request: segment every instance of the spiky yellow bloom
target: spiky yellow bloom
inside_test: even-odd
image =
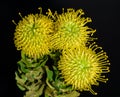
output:
[[[14,41],[15,45],[17,48],[17,50],[22,50],[27,56],[28,54],[28,57],[34,58],[38,58],[43,55],[49,53],[49,49],[51,48],[50,42],[50,38],[49,34],[53,32],[53,22],[49,17],[44,15],[41,13],[39,14],[31,14],[27,16],[26,16],[20,21],[19,22],[17,26],[16,27],[15,33],[14,36]]]
[[[55,14],[56,18],[55,22],[56,20],[55,25],[55,32],[57,32],[53,35],[52,40],[52,44],[55,49],[63,49],[70,48],[77,45],[77,46],[83,44],[81,45],[85,45],[85,43],[91,39],[93,38],[88,37],[91,35],[96,31],[94,30],[93,29],[88,27],[89,26],[86,26],[87,23],[92,21],[91,19],[87,17],[87,18],[81,16],[85,14],[84,13],[82,9],[80,9],[76,11],[73,9],[67,9],[67,13],[66,11],[65,13],[63,9],[63,13],[59,15],[56,12]]]
[[[84,47],[71,49],[64,51],[63,50],[63,55],[62,55],[58,64],[58,68],[61,72],[62,76],[64,79],[67,85],[72,85],[73,89],[81,91],[89,91],[93,94],[96,95],[97,93],[92,90],[92,85],[99,85],[98,81],[105,82],[105,84],[108,79],[104,77],[106,76],[102,74],[105,73],[109,72],[109,68],[108,65],[110,65],[109,60],[108,62],[108,57],[104,51],[99,47],[96,46],[98,45],[93,44],[88,47],[90,48]],[[101,51],[98,51],[99,50]]]

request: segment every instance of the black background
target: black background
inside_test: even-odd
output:
[[[49,7],[52,11],[53,11],[57,10],[59,14],[60,12],[61,14],[62,8],[73,8],[77,9],[82,8],[86,14],[84,15],[90,17],[91,17],[93,22],[89,24],[87,24],[91,27],[96,29],[97,31],[94,35],[94,37],[98,37],[97,44],[103,47],[104,51],[106,51],[109,57],[110,62],[111,64],[110,68],[111,72],[106,76],[110,79],[109,80],[106,84],[102,83],[101,82],[99,87],[95,87],[95,91],[97,91],[99,95],[95,96],[88,92],[82,92],[80,97],[120,97],[120,49],[119,45],[120,39],[120,33],[119,28],[120,30],[120,23],[119,25],[120,19],[120,1],[118,0],[15,0],[17,1],[9,0],[2,0],[4,1],[0,1],[0,97],[22,97],[22,92],[17,88],[15,80],[15,76],[14,74],[17,69],[17,61],[20,60],[20,52],[16,50],[13,40],[15,28],[15,26],[12,22],[13,19],[17,23],[22,18],[18,15],[19,11],[21,13],[23,17],[31,13],[39,13],[38,7],[42,7],[43,9],[43,13],[45,13]]]

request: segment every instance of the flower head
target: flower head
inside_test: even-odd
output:
[[[62,11],[64,12],[63,13],[59,15],[57,14],[55,14],[56,18],[55,23],[55,33],[52,38],[52,44],[55,49],[65,49],[70,48],[74,46],[77,46],[83,44],[81,45],[86,45],[84,44],[92,38],[88,37],[93,34],[96,31],[94,30],[93,29],[86,26],[87,23],[92,21],[90,20],[92,19],[83,17],[81,16],[85,14],[84,13],[82,9],[80,9],[76,11],[73,9],[67,9],[67,12]]]
[[[102,74],[109,72],[109,68],[108,65],[110,64],[107,58],[108,58],[105,52],[98,47],[94,44],[93,44],[88,47],[90,48],[85,47],[77,48],[70,49],[63,51],[63,55],[62,55],[58,64],[58,68],[61,72],[63,78],[67,85],[72,85],[73,89],[81,91],[89,91],[93,94],[96,95],[97,93],[93,91],[91,86],[94,85],[99,85],[98,81],[105,82],[105,84],[108,79]],[[98,50],[99,50],[101,51],[98,52]],[[96,51],[97,50],[97,53]]]
[[[50,38],[49,34],[53,32],[53,21],[48,17],[40,13],[41,14],[34,14],[36,15],[31,14],[27,16],[26,16],[20,21],[19,22],[17,26],[16,27],[15,33],[14,36],[14,41],[15,45],[17,48],[17,50],[21,50],[27,55],[29,56],[27,57],[36,58],[41,58],[39,57],[45,54],[48,54],[49,53],[49,49],[51,48],[50,42]]]

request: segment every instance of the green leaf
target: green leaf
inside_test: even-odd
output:
[[[38,92],[38,96],[41,96],[43,93],[43,89],[44,91],[45,84],[42,84],[42,85],[39,90]]]
[[[26,57],[23,51],[21,51],[21,55],[22,59],[24,59],[25,61]]]
[[[22,86],[18,84],[17,85],[20,90],[25,91],[26,89]]]
[[[45,97],[49,97],[48,94],[45,94]]]
[[[76,91],[72,91],[71,93],[67,94],[58,95],[57,97],[79,97],[80,95],[80,93]]]
[[[52,71],[46,66],[47,77],[49,81],[52,81],[53,79],[53,71]]]
[[[45,56],[45,58],[42,63],[39,64],[42,66],[44,66],[48,60],[48,56]]]
[[[32,67],[33,67],[33,64],[24,59],[21,59],[21,61],[25,64],[27,68]]]
[[[20,66],[21,71],[25,73],[27,73],[29,70],[25,68],[25,64],[21,61],[18,62],[18,63]]]
[[[33,62],[35,61],[31,59],[31,62],[30,62],[27,60],[22,59],[22,61],[26,66],[28,68],[36,68],[42,66],[44,66],[46,63],[48,59],[47,55],[46,57],[44,57],[41,59],[39,59],[39,62]]]
[[[27,76],[23,75],[21,75],[21,76],[25,83],[27,80]]]
[[[56,66],[53,66],[53,68],[55,75],[55,81],[56,81],[59,75],[59,72]]]
[[[18,76],[17,72],[15,72],[15,78],[17,81],[17,83],[24,84],[25,82],[25,80],[24,80]]]
[[[51,58],[51,59],[56,60],[57,60],[57,57],[58,59],[61,53],[61,51],[60,50],[56,50],[56,51],[49,54]]]

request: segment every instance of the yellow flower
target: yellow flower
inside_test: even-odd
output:
[[[63,78],[67,85],[72,85],[73,89],[81,91],[90,91],[92,94],[97,95],[97,93],[92,90],[92,85],[99,85],[98,81],[105,82],[105,84],[108,79],[102,74],[110,72],[109,71],[109,69],[108,65],[110,65],[109,60],[108,62],[108,57],[104,51],[99,47],[93,43],[93,44],[90,45],[89,48],[85,47],[76,48],[72,49],[70,49],[63,51],[62,55],[58,64],[58,68],[61,72]]]
[[[15,45],[17,48],[17,50],[22,50],[28,57],[32,58],[36,58],[36,59],[41,57],[41,56],[49,53],[50,52],[49,50],[51,47],[50,42],[50,38],[49,34],[53,32],[53,22],[49,17],[44,15],[40,13],[41,14],[34,14],[36,15],[31,14],[27,16],[26,16],[20,21],[19,22],[17,26],[16,27],[15,33],[14,36],[14,41]]]
[[[59,15],[56,12],[54,16],[56,17],[54,17],[55,19],[55,33],[52,37],[52,44],[55,49],[65,49],[80,45],[83,44],[81,45],[85,45],[86,42],[92,39],[91,37],[90,39],[90,35],[91,35],[96,31],[94,30],[93,29],[88,27],[89,26],[86,26],[87,23],[93,21],[89,18],[86,18],[81,16],[85,14],[84,13],[82,9],[80,9],[76,11],[73,9],[67,9],[67,12],[62,11],[64,12],[63,13]]]

